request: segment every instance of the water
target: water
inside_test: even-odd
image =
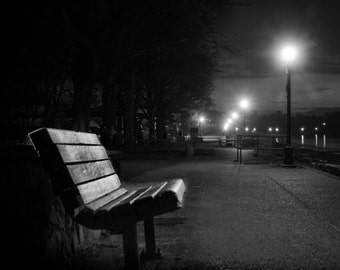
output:
[[[317,142],[315,137],[304,137],[304,142],[303,147],[310,148],[323,148],[326,150],[340,150],[340,138],[325,138],[321,135],[317,137]],[[293,138],[292,140],[292,144],[297,147],[298,147],[302,146],[301,140],[301,136],[300,138]]]

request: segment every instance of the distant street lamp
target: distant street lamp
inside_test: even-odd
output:
[[[318,127],[316,127],[314,128],[315,132],[315,147],[319,146],[318,145]]]
[[[326,148],[326,122],[324,122],[322,123],[323,127],[323,147]]]
[[[237,119],[238,117],[238,113],[237,112],[233,112],[231,115],[232,119]]]
[[[286,68],[286,83],[287,105],[287,128],[285,152],[285,158],[284,163],[288,165],[293,165],[293,148],[291,142],[291,71],[290,69],[292,64],[294,64],[298,56],[298,52],[297,48],[293,45],[287,45],[281,49],[281,58],[285,64]]]
[[[203,134],[203,124],[205,121],[206,120],[204,116],[200,116],[199,119],[199,129],[202,136]]]
[[[249,101],[245,99],[243,99],[242,101],[241,99],[240,106],[244,113],[243,126],[243,133],[247,132],[246,131],[246,122],[245,117],[246,113],[245,113],[249,106]]]
[[[301,144],[303,148],[304,142],[304,127],[301,127],[300,132],[301,130]]]

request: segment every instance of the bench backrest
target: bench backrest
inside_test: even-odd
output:
[[[100,198],[119,188],[121,184],[118,176],[115,172],[110,159],[96,134],[56,129],[42,128],[28,134],[35,148],[51,176],[54,189],[63,199],[67,203],[68,207],[76,208]]]

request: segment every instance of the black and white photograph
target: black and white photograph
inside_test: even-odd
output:
[[[0,92],[0,131],[1,175],[4,199],[2,220],[3,228],[2,261],[5,269],[107,270],[340,270],[340,2],[336,0],[124,0],[61,1],[25,2],[6,1],[2,5],[2,50],[3,82]]]

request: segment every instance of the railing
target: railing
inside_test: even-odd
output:
[[[283,154],[286,137],[286,134],[244,134],[240,135],[237,135],[235,146],[237,150],[237,157],[236,159],[241,165],[242,161],[242,150],[254,150],[256,155],[264,154],[268,155],[273,154],[273,151],[282,151],[282,155]]]

